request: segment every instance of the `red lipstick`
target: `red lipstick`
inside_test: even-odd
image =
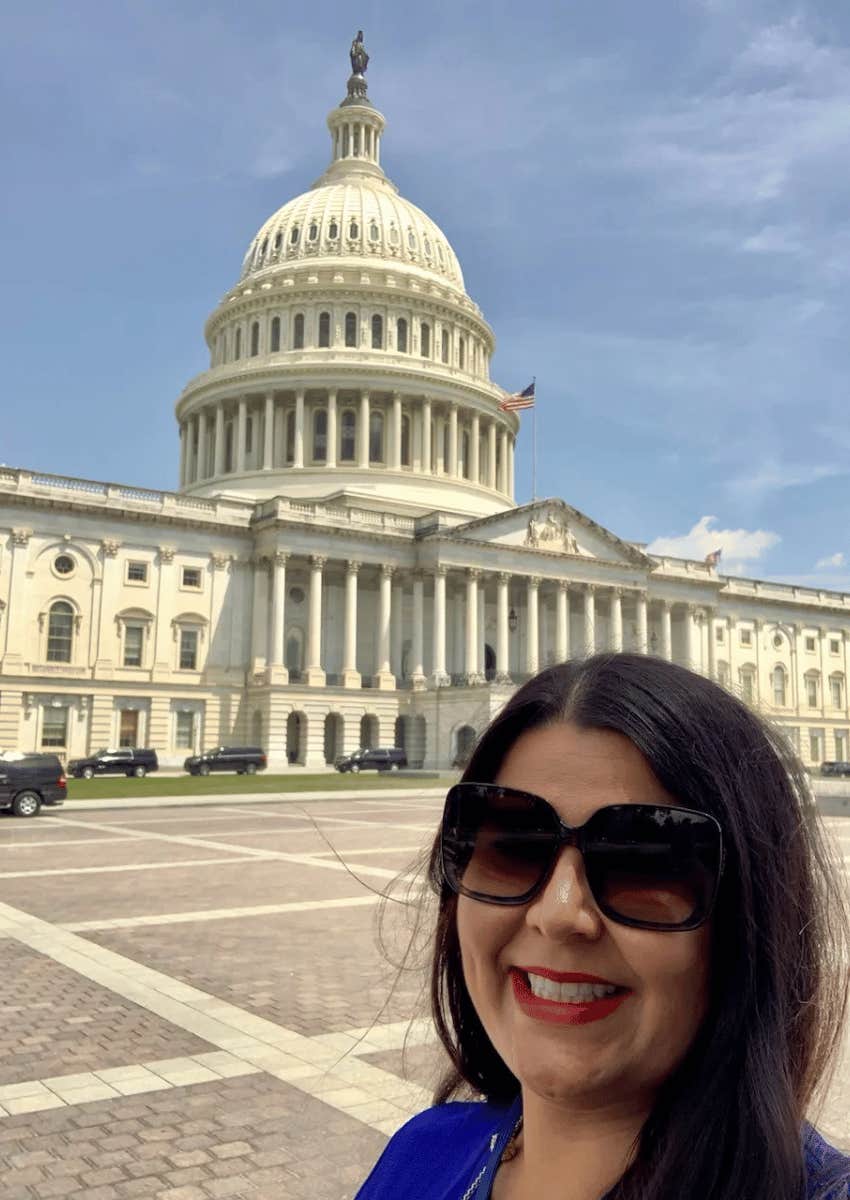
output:
[[[587,1024],[604,1018],[615,1012],[631,993],[627,988],[600,999],[593,998],[577,1001],[564,1001],[548,999],[537,996],[532,992],[525,969],[513,968],[510,973],[515,997],[521,1010],[531,1018],[551,1023],[570,1025]],[[585,973],[557,972],[542,968],[531,968],[532,973],[560,982],[578,982],[601,983],[615,986],[611,982]]]

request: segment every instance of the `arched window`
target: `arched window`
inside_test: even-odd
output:
[[[328,236],[329,240],[336,240],[339,235],[339,226],[336,219],[332,219],[328,228]]]
[[[383,317],[379,314],[373,314],[371,321],[371,340],[372,348],[380,349],[383,348]]]
[[[285,433],[285,460],[287,464],[292,464],[294,460],[295,432],[295,411],[291,409],[287,414],[286,418]]]
[[[303,670],[304,648],[304,634],[302,629],[298,627],[293,627],[287,632],[285,658],[285,664],[290,674],[299,674]]]
[[[423,322],[421,325],[420,335],[421,349],[421,354],[423,358],[429,358],[431,353],[431,332],[429,324]]]
[[[374,409],[370,412],[369,421],[369,462],[384,462],[384,418],[383,413]]]
[[[356,347],[357,343],[357,317],[355,312],[347,312],[345,318],[345,347]]]
[[[315,242],[318,237],[318,225],[314,220],[309,227],[308,237],[311,242]]]
[[[351,219],[349,226],[349,238],[352,240],[356,240],[359,236],[359,226],[356,220]]]
[[[409,416],[404,414],[401,420],[401,465],[408,467],[411,465],[411,421]]]
[[[458,357],[459,367],[461,370],[465,369],[466,349],[466,340],[462,335],[459,339],[458,348]]]
[[[356,414],[352,409],[342,411],[340,422],[340,452],[339,457],[341,462],[354,462],[355,454],[356,422]]]
[[[400,353],[408,353],[408,326],[407,321],[403,316],[397,319],[397,348]]]
[[[241,327],[236,329],[235,334],[234,359],[239,360],[241,356]]]
[[[304,341],[305,321],[304,314],[299,313],[294,317],[293,334],[293,349],[304,349]]]
[[[777,665],[772,672],[773,704],[778,707],[785,707],[787,702],[786,696],[787,692],[785,668],[781,665]]]
[[[408,245],[411,250],[416,250],[416,240],[415,235],[412,229],[408,231]]]
[[[276,252],[279,251],[282,244],[283,236],[281,232],[277,232],[274,242],[274,249]]]
[[[74,611],[70,603],[63,601],[56,601],[49,610],[48,623],[48,635],[46,657],[48,662],[70,663],[72,659],[72,654],[74,619]]]
[[[259,323],[255,321],[252,323],[251,330],[251,335],[250,350],[251,356],[257,356],[259,353],[259,335],[260,331],[259,327]]]
[[[330,346],[330,312],[324,311],[319,314],[319,329],[318,344],[320,348],[326,348]]]
[[[298,242],[299,238],[300,232],[299,226],[295,225],[291,230],[290,239],[290,244],[294,245]]]
[[[460,465],[462,478],[470,479],[470,436],[468,431],[464,430],[461,435],[460,444],[461,463]]]
[[[443,329],[442,333],[441,356],[442,362],[447,364],[449,361],[449,334],[447,330]]]
[[[376,243],[379,238],[379,229],[377,223],[373,220],[370,225],[369,235],[371,242]]]
[[[313,460],[319,462],[325,462],[327,458],[327,410],[322,408],[314,411],[313,422]]]
[[[280,350],[281,340],[280,338],[281,328],[280,316],[276,316],[271,320],[270,341],[270,346],[271,352],[277,352]]]

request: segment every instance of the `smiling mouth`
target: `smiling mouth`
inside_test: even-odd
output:
[[[610,983],[582,980],[557,980],[542,974],[515,968],[512,974],[516,974],[528,988],[534,997],[541,1000],[565,1004],[590,1004],[624,994],[631,990]]]

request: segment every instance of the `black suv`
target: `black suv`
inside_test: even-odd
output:
[[[338,757],[335,762],[336,769],[342,773],[349,772],[356,773],[362,770],[374,769],[378,771],[393,771],[407,767],[407,761],[406,752],[401,748],[394,747],[390,748],[371,748],[358,750],[349,755]]]
[[[234,771],[238,774],[253,774],[267,767],[267,757],[265,751],[258,747],[220,747],[185,759],[183,768],[191,774],[206,776],[213,771]]]
[[[32,753],[13,758],[0,758],[0,808],[10,808],[13,814],[20,817],[36,817],[43,805],[61,806],[66,798],[67,790],[65,772],[57,755]]]
[[[826,761],[821,764],[821,774],[824,776],[843,777],[850,776],[850,762],[844,761]]]
[[[127,748],[101,749],[91,756],[70,760],[68,764],[68,773],[77,778],[89,779],[98,774],[123,774],[129,777],[141,778],[150,772],[158,769],[158,759],[156,751],[152,749]]]

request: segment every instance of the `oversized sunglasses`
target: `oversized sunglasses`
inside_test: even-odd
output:
[[[721,824],[711,815],[691,809],[653,804],[620,804],[601,807],[581,827],[568,827],[545,799],[529,793],[486,783],[459,783],[448,791],[440,834],[442,877],[452,892],[486,903],[511,906],[527,904],[544,888],[563,846],[575,846],[582,855],[586,878],[595,903],[603,914],[617,923],[644,929],[678,931],[695,929],[709,919],[716,897],[725,859]]]

